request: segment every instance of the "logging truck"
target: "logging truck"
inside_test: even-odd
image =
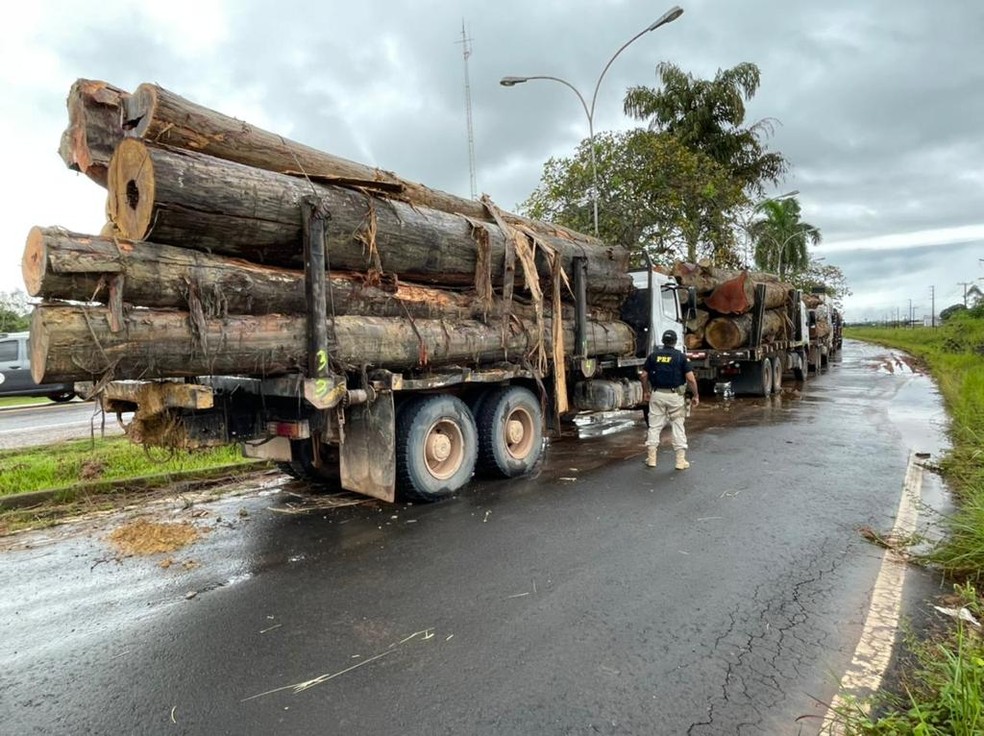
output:
[[[702,392],[764,396],[780,392],[784,374],[792,374],[796,381],[804,381],[807,375],[807,355],[809,343],[808,313],[800,292],[779,284],[777,288],[764,281],[746,287],[744,274],[737,278],[715,284],[719,294],[733,283],[741,295],[750,287],[753,298],[742,301],[742,315],[736,318],[720,316],[696,328],[694,320],[687,320],[683,345]],[[675,288],[680,295],[684,284],[693,282],[678,269],[675,276],[654,272],[654,287],[666,293]],[[776,293],[771,302],[767,291],[771,288]],[[715,303],[709,295],[702,304]],[[769,303],[779,304],[779,308],[767,309]],[[665,329],[673,329],[673,325],[666,324]],[[687,297],[693,296],[693,286]]]
[[[134,440],[148,444],[193,447],[241,443],[245,456],[276,461],[285,472],[299,479],[326,482],[362,494],[393,502],[398,497],[433,501],[458,491],[477,473],[494,477],[516,477],[527,473],[539,462],[545,446],[545,429],[552,419],[571,418],[576,414],[642,408],[644,396],[637,372],[654,345],[654,337],[669,328],[683,336],[684,305],[695,297],[677,295],[688,290],[652,271],[641,277],[621,309],[622,326],[633,333],[626,342],[616,330],[609,338],[588,317],[584,259],[574,259],[574,310],[559,328],[568,341],[567,358],[548,363],[546,371],[534,369],[526,350],[503,351],[501,342],[468,368],[453,364],[418,370],[397,365],[344,374],[332,371],[330,354],[339,344],[326,311],[326,277],[318,227],[306,228],[306,292],[310,309],[305,339],[311,360],[306,371],[265,378],[234,376],[203,376],[164,381],[122,380],[99,386],[82,382],[77,387],[88,395],[96,389],[107,412],[136,412],[128,431]],[[409,352],[421,349],[416,335],[389,335],[390,339],[406,341]],[[34,329],[40,335],[46,332],[37,311]],[[445,329],[469,328],[463,323]]]
[[[490,199],[466,200],[330,154],[198,105],[156,85],[144,84],[130,93],[103,82],[79,79],[68,94],[69,123],[58,149],[65,163],[107,190],[107,221],[99,235],[36,227],[28,235],[22,266],[27,293],[38,301],[31,319],[30,368],[36,383],[70,382],[110,412],[133,413],[126,432],[138,444],[186,449],[241,443],[247,456],[279,462],[287,472],[377,498],[437,499],[458,491],[476,472],[508,478],[530,472],[543,454],[545,426],[574,414],[642,408],[644,394],[637,374],[658,335],[672,328],[684,343],[702,303],[718,315],[701,327],[714,351],[690,351],[696,368],[708,379],[735,378],[741,390],[766,394],[776,388],[775,372],[800,369],[799,334],[788,333],[790,290],[773,277],[695,267],[684,278],[651,270],[633,278],[629,250],[568,229],[502,211]],[[719,282],[701,294],[687,278],[710,280]]]

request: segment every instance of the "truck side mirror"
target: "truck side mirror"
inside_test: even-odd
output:
[[[695,287],[692,286],[687,288],[687,305],[684,317],[684,321],[689,321],[696,318],[697,311],[696,307],[697,301],[696,291]]]

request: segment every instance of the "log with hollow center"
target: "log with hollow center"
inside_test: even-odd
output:
[[[128,135],[164,145],[203,153],[219,158],[274,172],[305,174],[317,181],[343,180],[378,185],[380,190],[419,205],[449,213],[461,214],[476,220],[492,220],[481,202],[460,197],[404,179],[390,172],[351,161],[285,138],[193,102],[154,84],[145,83],[138,86],[124,102],[122,124]],[[523,225],[546,234],[597,245],[597,240],[566,228],[521,217],[511,213],[502,214],[511,225]]]
[[[448,285],[474,284],[478,259],[475,229],[485,229],[491,254],[491,278],[497,286],[503,282],[506,235],[496,226],[436,210],[379,198],[360,190],[324,185],[190,152],[159,149],[135,139],[126,139],[118,146],[110,166],[107,211],[122,236],[134,240],[148,240],[224,254],[266,264],[293,267],[302,266],[300,201],[313,193],[322,198],[331,215],[327,243],[331,268],[363,272],[374,267],[415,282]],[[561,265],[570,274],[572,258],[582,255],[588,259],[588,293],[591,304],[619,303],[632,287],[627,271],[628,253],[625,249],[602,246],[589,247],[565,239],[536,235],[543,244],[561,254]],[[538,274],[546,280],[550,275],[549,259],[542,254],[537,259]]]

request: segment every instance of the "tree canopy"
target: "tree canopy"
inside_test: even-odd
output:
[[[663,86],[655,88],[641,86],[630,88],[624,100],[624,111],[638,120],[648,120],[651,129],[668,133],[692,150],[705,154],[725,168],[740,184],[743,189],[752,194],[762,194],[767,183],[778,184],[787,171],[788,163],[780,153],[768,151],[763,141],[772,131],[772,121],[768,119],[745,125],[745,102],[752,99],[760,84],[760,71],[755,64],[746,62],[729,69],[719,70],[712,80],[699,79],[668,62],[663,62],[655,68]]]
[[[800,219],[800,204],[794,197],[764,201],[759,208],[763,215],[751,223],[749,232],[753,240],[755,265],[762,270],[776,273],[781,277],[790,272],[795,273],[810,267],[809,244],[818,245],[822,238],[818,228]]]
[[[842,270],[838,267],[814,258],[810,258],[808,265],[803,269],[792,275],[789,280],[795,287],[807,292],[813,292],[820,289],[830,296],[835,306],[842,307],[843,298],[852,294]]]
[[[607,132],[595,135],[599,206],[599,235],[604,241],[624,245],[634,252],[637,265],[643,263],[645,251],[656,261],[709,258],[722,265],[733,265],[734,235],[726,212],[746,201],[740,187],[721,166],[707,156],[689,149],[673,136],[640,129],[616,133]],[[591,193],[593,186],[591,163],[591,140],[585,139],[571,158],[552,158],[545,164],[540,184],[520,208],[529,216],[559,223],[584,232],[593,230]]]
[[[30,321],[28,314],[29,310],[25,293],[16,289],[14,292],[0,292],[0,333],[20,332],[28,329]]]

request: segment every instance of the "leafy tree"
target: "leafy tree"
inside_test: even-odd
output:
[[[763,270],[777,273],[782,279],[788,271],[796,273],[810,267],[810,261],[808,245],[818,245],[822,238],[820,230],[814,226],[801,220],[799,202],[793,197],[777,200],[770,200],[763,203],[760,208],[762,216],[751,223],[749,230],[754,242],[754,255],[756,266]]]
[[[624,100],[625,112],[636,119],[649,120],[651,129],[675,136],[682,144],[695,151],[705,154],[725,168],[740,184],[742,189],[752,194],[762,194],[766,183],[778,184],[787,171],[788,163],[780,153],[768,151],[762,140],[772,133],[772,121],[768,119],[745,125],[745,103],[754,96],[760,84],[760,71],[755,64],[744,62],[730,69],[718,70],[713,80],[698,79],[671,63],[663,62],[656,69],[662,88],[631,87]]]
[[[962,313],[967,311],[967,307],[962,303],[957,303],[941,310],[939,315],[941,322],[945,322],[957,314]]]
[[[807,292],[812,292],[818,289],[823,289],[832,299],[835,306],[842,308],[843,298],[852,294],[842,270],[836,266],[827,264],[817,259],[811,258],[807,267],[793,275],[789,280],[795,287]]]
[[[689,149],[672,136],[635,128],[626,132],[597,134],[594,141],[597,167],[599,206],[599,235],[603,241],[624,245],[633,251],[635,265],[644,264],[646,251],[656,261],[711,259],[721,265],[734,265],[734,234],[728,212],[747,201],[740,187],[723,168],[707,156]],[[571,158],[553,158],[546,162],[539,186],[520,207],[530,217],[556,222],[584,232],[591,232],[593,227],[591,193],[594,184],[590,160],[591,140],[585,139]]]
[[[11,292],[0,292],[0,331],[5,333],[27,331],[30,321],[28,314],[29,309],[25,293],[19,290]]]

